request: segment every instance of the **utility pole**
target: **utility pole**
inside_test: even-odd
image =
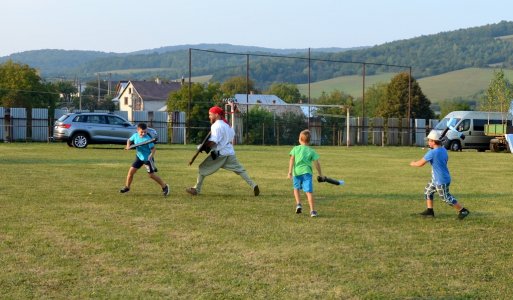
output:
[[[81,85],[82,85],[79,79],[79,110],[82,110],[82,92]]]
[[[98,98],[97,100],[99,104],[100,100],[100,73],[97,73],[97,77],[98,87],[97,86],[98,92]]]

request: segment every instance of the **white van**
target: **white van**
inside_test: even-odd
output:
[[[498,112],[468,111],[453,111],[446,116],[436,125],[434,129],[440,132],[447,128],[447,123],[450,118],[454,118],[456,122],[454,127],[466,137],[462,140],[459,133],[449,130],[446,135],[447,139],[444,143],[445,147],[453,151],[459,151],[463,149],[476,149],[479,151],[484,151],[490,148],[490,144],[491,136],[485,136],[484,129],[485,124],[501,124],[506,118],[506,114]]]

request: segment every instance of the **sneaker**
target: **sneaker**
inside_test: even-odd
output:
[[[163,189],[162,187],[163,194],[164,196],[168,196],[170,193],[169,185],[167,183]]]
[[[189,188],[188,189],[187,187],[186,192],[194,196],[196,196],[198,193],[196,189],[192,187]]]
[[[258,185],[257,185],[253,188],[254,196],[258,196],[260,193],[260,191]]]
[[[302,208],[301,204],[297,204],[295,212],[297,213],[295,214],[301,214],[302,212]]]
[[[463,208],[459,211],[458,215],[458,219],[462,220],[463,219],[469,215],[470,213],[466,208]]]
[[[432,209],[427,209],[421,213],[420,214],[421,216],[426,217],[435,217],[434,210]]]
[[[317,217],[318,215],[316,211],[314,210],[315,211],[311,211],[310,214],[311,217]]]
[[[123,186],[122,190],[121,188],[119,192],[121,193],[125,193],[131,190],[129,188],[125,186],[124,188]]]

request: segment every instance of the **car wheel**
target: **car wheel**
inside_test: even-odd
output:
[[[88,137],[85,135],[80,133],[78,134],[74,134],[71,140],[72,140],[72,145],[77,148],[86,148],[89,143]]]
[[[450,146],[450,150],[453,151],[461,151],[461,145],[459,141],[455,140],[453,141],[451,141]]]
[[[66,142],[69,147],[73,147],[72,140],[73,139],[68,139]]]

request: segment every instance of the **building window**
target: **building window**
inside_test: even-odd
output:
[[[124,105],[128,105],[128,97],[124,97]]]

